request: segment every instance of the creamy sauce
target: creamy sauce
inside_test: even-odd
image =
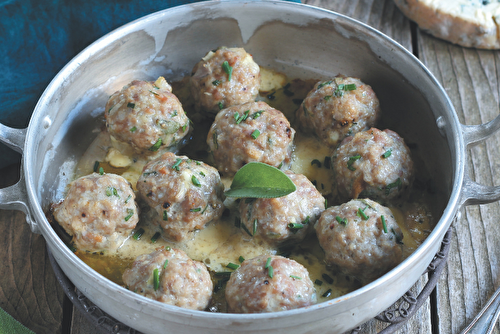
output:
[[[360,287],[359,283],[339,273],[335,273],[327,269],[324,264],[324,255],[314,234],[293,249],[278,249],[272,248],[254,238],[238,227],[237,207],[234,199],[228,198],[225,203],[227,210],[220,221],[211,222],[204,229],[191,233],[190,239],[176,244],[159,237],[155,242],[151,241],[154,235],[161,232],[161,228],[150,223],[148,208],[142,207],[141,219],[133,233],[143,229],[143,234],[137,238],[130,236],[116,254],[92,253],[76,250],[76,254],[93,269],[118,284],[123,285],[122,274],[138,255],[149,253],[161,246],[168,246],[183,249],[192,259],[204,262],[212,274],[215,288],[213,300],[208,310],[226,312],[223,289],[228,277],[225,273],[232,272],[227,267],[228,263],[240,264],[240,257],[249,259],[261,254],[278,254],[285,255],[304,265],[308,270],[317,290],[318,303],[343,295]],[[332,170],[328,168],[328,160],[332,153],[314,137],[308,137],[298,132],[295,139],[295,149],[291,168],[294,172],[306,175],[316,186],[319,191],[327,198],[329,205],[337,205],[335,189],[332,189]],[[410,255],[427,236],[433,227],[431,204],[434,200],[425,190],[412,190],[411,202],[397,203],[391,208],[404,234],[404,257]],[[104,130],[90,146],[77,167],[74,178],[92,173],[96,160],[107,173],[122,174],[134,187],[147,161],[124,156],[112,149],[110,136]],[[289,80],[283,75],[265,69],[265,89],[259,98],[285,114],[293,126],[294,122],[294,113],[300,103],[314,85],[314,81]],[[207,153],[206,137],[211,122],[203,121],[201,115],[194,114],[194,109],[189,96],[188,78],[180,82],[172,83],[173,91],[181,101],[188,116],[194,123],[195,133],[186,145],[177,154],[182,155],[211,164],[210,157]],[[417,171],[423,179],[427,179],[427,171]],[[223,181],[227,189],[232,181],[226,178]],[[418,159],[414,153],[413,159]]]

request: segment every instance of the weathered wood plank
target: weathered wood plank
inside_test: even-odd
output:
[[[25,220],[24,214],[18,211],[6,210],[0,210],[0,262],[0,307],[24,325],[37,333],[61,333],[62,329],[63,304],[64,294],[56,279],[49,261],[43,236],[33,234]],[[0,170],[0,189],[17,181],[19,166],[12,166]]]
[[[500,226],[498,222],[500,207],[498,203],[471,206],[461,210],[462,215],[453,225],[452,245],[447,267],[438,285],[439,333],[457,333],[471,321],[499,284],[499,268]],[[424,64],[434,73],[445,89],[455,108],[460,121],[468,125],[479,124],[489,121],[498,115],[499,89],[498,75],[499,53],[495,51],[487,51],[463,48],[435,38],[424,33],[419,33],[419,53]],[[488,185],[499,185],[499,170],[500,136],[496,134],[484,142],[472,148],[467,157],[467,164],[471,172],[471,178],[480,183]]]

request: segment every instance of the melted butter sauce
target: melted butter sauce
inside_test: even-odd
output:
[[[76,254],[93,269],[118,284],[123,285],[122,274],[125,269],[130,266],[137,256],[151,252],[157,248],[167,246],[183,249],[192,259],[204,262],[211,272],[215,289],[209,311],[225,312],[224,287],[231,270],[226,267],[228,263],[240,264],[239,257],[249,259],[261,254],[278,254],[285,255],[299,262],[307,268],[317,291],[318,303],[343,295],[360,287],[358,282],[325,267],[323,253],[314,234],[300,244],[292,248],[278,249],[271,247],[251,236],[238,226],[237,207],[233,199],[228,198],[225,203],[227,210],[220,220],[209,223],[204,229],[191,233],[190,239],[181,243],[174,243],[161,237],[153,242],[152,237],[162,229],[149,222],[149,208],[142,207],[140,221],[134,232],[143,229],[144,233],[138,240],[130,236],[114,254],[100,253],[91,253],[77,250]],[[297,131],[291,168],[294,172],[306,175],[316,186],[319,191],[327,198],[329,205],[338,205],[335,189],[332,189],[332,171],[325,162],[325,157],[331,156],[331,152],[314,137],[308,137]],[[434,224],[432,216],[432,196],[427,192],[425,187],[414,187],[410,201],[395,204],[391,208],[404,234],[403,257],[410,255],[429,234]],[[273,80],[272,71],[266,70],[266,87],[273,87],[272,91],[262,92],[259,98],[285,114],[294,128],[295,111],[316,81],[293,80],[289,82],[284,75],[276,73]],[[111,144],[110,136],[103,130],[85,153],[76,169],[75,178],[92,173],[96,160],[106,173],[115,173],[124,176],[134,187],[146,162],[138,157],[131,158],[131,164],[126,167],[118,168],[108,154]],[[187,144],[176,154],[183,155],[212,164],[211,157],[207,152],[206,136],[212,122],[204,120],[202,116],[194,113],[194,108],[189,95],[188,77],[181,81],[172,83],[173,92],[180,100],[195,129]],[[423,179],[429,179],[427,171],[418,171]],[[232,179],[222,178],[227,190]],[[418,157],[412,152],[414,159]]]

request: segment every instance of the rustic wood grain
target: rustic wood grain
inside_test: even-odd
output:
[[[18,211],[6,210],[0,210],[0,260],[0,307],[24,325],[36,333],[41,333],[53,334],[62,332],[63,303],[64,294],[55,277],[48,258],[44,239],[41,235],[33,234],[25,220],[24,214]],[[11,166],[0,170],[0,189],[17,181],[19,166]]]
[[[461,216],[453,225],[452,244],[447,267],[438,285],[437,309],[439,313],[439,321],[438,325],[440,333],[457,333],[471,321],[499,285],[499,272],[500,226],[498,222],[500,215],[500,207],[498,203],[469,206],[461,211]],[[491,120],[498,115],[499,89],[498,75],[499,52],[468,49],[456,46],[423,33],[418,34],[418,43],[420,58],[441,83],[452,101],[461,122],[468,125],[480,124]],[[499,170],[500,136],[495,134],[485,142],[473,147],[467,157],[467,162],[473,180],[486,185],[499,185]]]

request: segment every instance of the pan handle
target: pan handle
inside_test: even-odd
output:
[[[460,199],[461,206],[470,205],[491,203],[500,200],[500,186],[488,186],[477,183],[470,178],[470,171],[468,166],[466,163],[465,172],[465,176]],[[473,146],[481,141],[486,139],[500,129],[500,115],[494,119],[487,123],[479,125],[461,125],[461,128],[464,140],[467,147]]]
[[[13,209],[21,211],[25,213],[27,222],[30,226],[32,232],[40,234],[41,232],[36,222],[32,219],[32,215],[29,208],[27,191],[22,164],[21,163],[20,180],[15,184],[7,188],[0,189],[0,209],[11,210]],[[22,154],[24,146],[27,129],[16,129],[8,127],[0,123],[0,141],[16,151]]]

